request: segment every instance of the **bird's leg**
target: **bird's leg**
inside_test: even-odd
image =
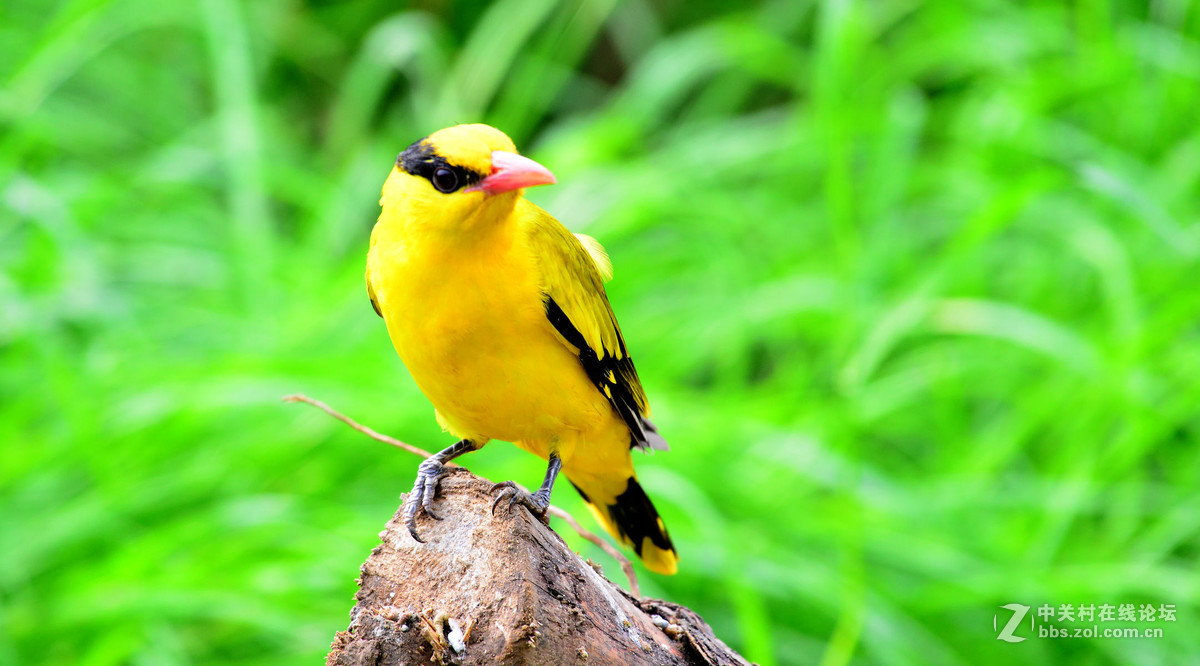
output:
[[[532,495],[511,481],[494,484],[490,492],[500,491],[492,507],[493,514],[501,501],[507,498],[510,511],[514,504],[519,503],[527,507],[533,514],[544,522],[547,522],[547,511],[549,507],[552,488],[562,466],[562,462],[556,454],[551,453],[546,474],[542,485]]]
[[[416,527],[416,517],[422,511],[435,520],[442,520],[431,509],[440,479],[445,475],[445,463],[461,455],[478,449],[481,445],[469,439],[463,439],[424,460],[419,466],[416,479],[411,493],[406,503],[404,516],[405,524],[413,538],[418,542],[425,543],[418,535]]]

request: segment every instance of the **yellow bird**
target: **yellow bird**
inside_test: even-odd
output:
[[[382,189],[382,210],[371,236],[366,273],[368,293],[376,312],[383,318],[395,348],[422,392],[433,403],[440,425],[461,440],[422,462],[404,515],[411,535],[420,542],[415,523],[421,511],[436,519],[431,507],[446,462],[495,440],[508,441],[549,461],[544,483],[532,496],[508,481],[494,486],[498,502],[520,503],[544,520],[554,482],[561,469],[611,535],[634,549],[650,570],[670,575],[677,570],[677,555],[661,518],[635,477],[630,451],[668,448],[649,419],[650,409],[604,289],[612,267],[602,247],[591,237],[572,234],[552,216],[523,197],[523,188],[557,182],[547,168],[519,154],[506,134],[488,125],[450,126],[414,143],[401,153]]]

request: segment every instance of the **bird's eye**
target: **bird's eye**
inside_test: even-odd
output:
[[[435,188],[443,193],[449,193],[455,191],[459,185],[459,180],[457,175],[453,170],[443,167],[439,167],[434,171],[431,181]]]

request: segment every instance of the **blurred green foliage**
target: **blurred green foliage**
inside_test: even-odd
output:
[[[1200,542],[1200,122],[1200,9],[1180,0],[1064,3],[779,1],[735,7],[716,2],[511,0],[398,6],[387,2],[7,0],[0,8],[0,664],[316,664],[348,617],[356,569],[414,477],[416,458],[370,441],[308,407],[279,404],[280,395],[302,390],[381,430],[433,450],[449,443],[394,353],[362,286],[363,259],[381,184],[399,150],[432,130],[458,122],[489,121],[557,173],[561,184],[529,193],[571,228],[598,236],[614,257],[611,297],[672,451],[636,461],[683,555],[677,577],[642,576],[645,592],[694,607],[726,641],[762,664],[1180,663],[1196,656]],[[1000,603],[1176,603],[1179,616],[1161,639],[996,641]],[[502,443],[467,458],[476,473],[536,483],[543,463]],[[578,512],[580,504],[564,483],[554,501]],[[564,534],[584,554],[605,561],[591,546]]]

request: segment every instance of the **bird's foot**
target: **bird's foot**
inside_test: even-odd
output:
[[[548,524],[549,492],[541,489],[532,494],[520,487],[512,481],[507,481],[500,483],[494,484],[490,492],[497,496],[492,508],[493,516],[497,507],[503,500],[508,499],[508,508],[511,512],[513,505],[520,504],[529,509],[532,514],[544,523]]]
[[[422,512],[436,520],[442,519],[432,511],[432,507],[439,482],[447,473],[445,466],[440,462],[428,459],[419,465],[416,479],[412,491],[407,499],[404,516],[404,522],[415,541],[422,543],[426,543],[418,534],[416,523],[417,516]]]

